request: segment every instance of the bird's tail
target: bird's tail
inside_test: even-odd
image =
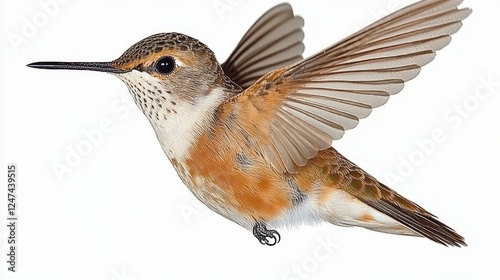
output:
[[[429,213],[419,206],[413,203],[396,193],[393,194],[399,199],[395,199],[364,200],[359,197],[332,197],[328,204],[336,208],[335,213],[329,210],[326,220],[334,224],[342,226],[360,226],[372,230],[386,233],[402,235],[421,236],[446,246],[467,246],[463,237],[456,232],[451,228],[438,220],[435,216]],[[397,203],[402,199],[408,201],[423,211],[409,209]],[[345,211],[339,211],[339,205],[347,199],[351,203],[343,207],[350,207]],[[344,216],[340,213],[350,213]],[[358,203],[352,201],[357,199]]]
[[[463,237],[456,232],[451,228],[438,220],[435,216],[427,212],[423,213],[417,211],[413,211],[402,207],[393,201],[382,199],[376,202],[372,201],[362,201],[369,206],[393,219],[414,233],[446,246],[450,245],[459,247],[463,246],[467,246]]]
[[[331,149],[322,153],[318,158],[325,161],[322,165],[327,173],[324,183],[331,194],[323,205],[324,219],[334,224],[345,226],[360,226],[373,230],[388,233],[406,235],[422,236],[446,246],[467,246],[463,237],[442,222],[438,221],[436,217],[417,204],[405,198],[393,190],[389,188],[334,150]]]

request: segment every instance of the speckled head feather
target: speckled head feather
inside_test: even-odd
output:
[[[146,73],[151,76],[158,79],[156,81],[162,84],[156,87],[166,89],[180,98],[193,102],[199,96],[209,94],[213,88],[220,87],[228,89],[228,94],[241,92],[241,88],[230,80],[224,73],[214,54],[207,46],[196,39],[180,33],[160,33],[148,37],[134,44],[117,59],[111,62],[112,66],[120,70],[129,71],[135,70]],[[127,85],[134,96],[138,94],[144,95],[144,92],[155,92],[155,89],[147,90],[144,86],[145,83],[140,81],[127,75],[118,75]],[[175,65],[175,70],[166,75],[158,72],[155,66],[162,57],[173,57]]]
[[[117,59],[112,62],[115,67],[128,70],[134,69],[139,70],[147,62],[152,62],[159,57],[170,54],[175,53],[188,59],[193,56],[199,57],[203,56],[205,61],[211,62],[209,66],[214,67],[218,65],[217,61],[214,54],[207,46],[196,39],[180,33],[159,33],[148,37],[134,44]],[[184,60],[183,63],[193,64],[196,60],[191,61],[191,63]]]

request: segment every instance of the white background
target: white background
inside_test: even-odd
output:
[[[147,36],[160,32],[177,31],[197,38],[212,48],[220,61],[224,60],[250,25],[265,11],[281,1],[218,0],[200,1],[23,1],[3,0],[1,6],[0,112],[1,116],[1,235],[0,279],[104,279],[108,280],[155,279],[432,279],[451,280],[474,279],[500,279],[498,264],[500,257],[499,226],[500,84],[486,89],[481,81],[500,81],[500,20],[498,16],[500,1],[465,1],[474,11],[450,45],[402,91],[334,145],[339,151],[379,179],[426,208],[467,238],[468,248],[447,248],[424,239],[381,234],[358,228],[342,228],[327,224],[280,231],[283,241],[276,247],[261,246],[251,233],[200,205],[181,182],[160,147],[148,121],[129,101],[128,90],[117,78],[101,73],[66,71],[45,71],[24,67],[28,63],[43,60],[83,61],[107,61],[116,58],[132,44]],[[305,18],[306,56],[316,52],[393,10],[414,2],[409,0],[291,1],[294,11]],[[18,244],[16,274],[6,270],[6,165],[16,162],[18,171]],[[70,151],[89,143],[84,133],[97,130],[103,121],[109,127],[78,163],[74,158],[68,172],[58,176],[53,165],[66,165]],[[444,133],[444,139],[424,156],[417,143],[426,142],[436,129]],[[413,156],[414,170],[404,173],[397,170]],[[453,110],[464,104],[468,108],[462,116]],[[48,11],[42,3],[59,3]],[[390,174],[401,177],[391,184]],[[228,9],[217,11],[217,5]]]

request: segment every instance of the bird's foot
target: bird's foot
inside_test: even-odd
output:
[[[264,224],[260,222],[258,222],[254,225],[253,230],[253,232],[254,236],[258,239],[260,243],[264,245],[273,246],[278,243],[279,243],[280,239],[280,234],[275,230],[268,230]]]

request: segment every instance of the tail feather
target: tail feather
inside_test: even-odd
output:
[[[455,247],[467,246],[463,237],[456,232],[451,228],[436,219],[434,216],[428,215],[413,211],[400,207],[396,204],[383,199],[378,201],[363,201],[364,203],[397,221],[422,236],[446,246],[457,246]]]
[[[463,237],[442,222],[438,221],[436,217],[417,204],[399,194],[382,183],[353,163],[348,160],[334,149],[330,148],[321,152],[313,160],[310,166],[318,166],[322,168],[322,172],[327,172],[324,183],[332,193],[324,205],[325,220],[341,226],[359,226],[377,231],[395,234],[412,235],[421,236],[446,246],[467,246]]]

